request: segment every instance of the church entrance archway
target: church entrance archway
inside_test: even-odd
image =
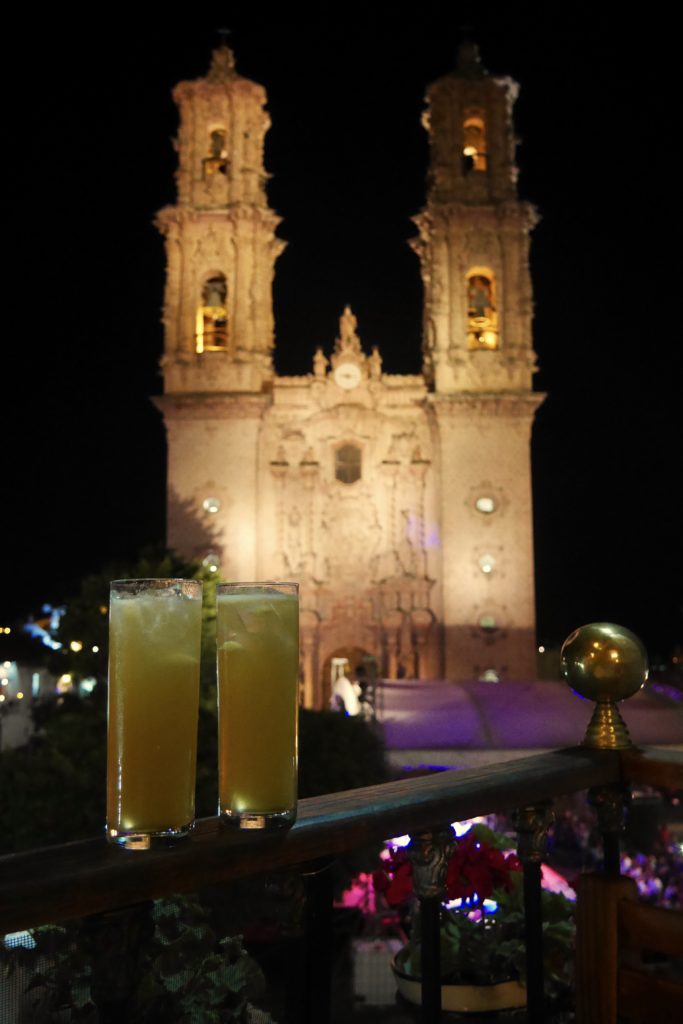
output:
[[[368,675],[367,667],[369,659],[374,658],[368,651],[362,648],[353,646],[341,646],[329,653],[322,665],[322,672],[321,687],[323,698],[323,708],[329,708],[332,683],[332,669],[333,659],[346,659],[347,665],[345,672],[349,679],[354,680],[358,678],[360,669],[362,670],[360,675]]]

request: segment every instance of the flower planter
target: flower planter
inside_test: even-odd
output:
[[[526,988],[517,980],[512,980],[490,985],[465,985],[445,983],[441,985],[442,1010],[466,1013],[483,1013],[526,1006],[527,994]],[[406,950],[401,950],[391,963],[399,991],[404,999],[416,1005],[422,1005],[421,981],[402,972],[402,964]]]
[[[409,944],[399,951],[392,965],[397,986],[404,1000],[419,1006],[422,1001],[422,987],[419,975],[424,931],[437,928],[442,972],[441,999],[444,1010],[465,1013],[489,1013],[526,1006],[527,988],[517,979],[524,962],[525,919],[522,865],[514,854],[504,852],[505,837],[500,837],[481,824],[475,824],[453,842],[447,830],[411,840],[408,850],[396,842],[373,877],[375,889],[390,907],[402,908],[401,925],[409,936]],[[558,894],[542,892],[543,919],[550,925],[544,935],[544,951],[550,964],[559,964],[561,969],[545,974],[549,983],[568,989],[565,968],[571,965],[572,909],[567,900]],[[444,899],[440,907],[430,907],[438,913],[423,914],[416,897],[418,886],[431,897],[440,891]],[[450,979],[483,981],[481,985],[451,983]]]

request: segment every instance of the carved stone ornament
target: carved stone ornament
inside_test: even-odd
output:
[[[518,855],[523,864],[540,863],[545,852],[548,830],[554,819],[554,813],[550,804],[545,802],[518,809],[513,816],[513,822],[518,834]]]
[[[213,51],[210,67],[206,77],[209,82],[216,83],[227,82],[236,76],[235,65],[235,60],[233,51],[228,46],[220,46]]]
[[[472,79],[479,79],[485,77],[488,73],[482,63],[478,45],[468,40],[460,44],[458,48],[456,60],[456,69],[455,74],[460,77]]]
[[[339,336],[340,348],[343,349],[351,348],[358,351],[360,347],[360,343],[357,331],[357,319],[348,305],[344,309],[343,313],[339,321],[339,328],[340,332]]]
[[[316,377],[321,378],[325,376],[328,364],[328,360],[324,354],[322,348],[318,347],[315,352],[313,359],[313,372]]]
[[[452,827],[448,825],[439,827],[411,836],[408,853],[413,866],[413,888],[419,899],[431,898],[442,899],[445,895],[448,862],[454,848],[454,835]]]
[[[371,379],[376,380],[380,380],[382,367],[382,359],[377,346],[373,346],[371,354],[368,360],[369,371]]]

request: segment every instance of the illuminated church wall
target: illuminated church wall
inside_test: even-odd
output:
[[[456,71],[429,87],[425,123],[432,145],[427,205],[415,219],[424,290],[423,374],[385,375],[380,350],[364,351],[361,326],[348,306],[342,313],[335,345],[316,350],[309,374],[279,378],[273,370],[272,279],[283,244],[274,234],[279,219],[267,206],[262,142],[269,125],[264,88],[237,76],[229,49],[216,50],[207,78],[179,84],[174,94],[180,108],[178,202],[157,215],[166,238],[168,267],[165,306],[164,396],[156,400],[166,421],[169,458],[169,545],[217,567],[225,579],[295,578],[301,582],[302,691],[307,705],[324,706],[330,689],[325,669],[333,655],[375,655],[381,675],[452,679],[534,677],[535,639],[529,445],[533,415],[542,397],[532,392],[531,291],[528,269],[528,235],[535,222],[534,209],[516,198],[512,109],[516,87],[510,80],[488,77],[473,47],[462,47]]]

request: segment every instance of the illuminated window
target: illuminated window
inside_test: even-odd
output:
[[[361,449],[354,445],[344,445],[336,450],[335,455],[335,478],[339,481],[346,484],[351,484],[361,478]]]
[[[197,311],[196,334],[196,349],[198,353],[210,350],[219,350],[227,348],[228,339],[227,324],[227,282],[224,274],[213,274],[205,280],[201,293],[201,301]]]
[[[228,170],[226,143],[226,133],[224,129],[216,128],[210,132],[207,149],[208,154],[203,161],[203,173],[205,179],[218,173],[226,175]]]
[[[471,267],[466,276],[467,302],[467,345],[470,350],[476,349],[495,350],[499,345],[498,319],[495,275],[489,267]]]
[[[480,568],[483,573],[488,575],[492,573],[496,564],[496,559],[491,554],[483,554],[480,558],[478,562]]]
[[[465,117],[463,139],[463,167],[466,175],[472,172],[485,172],[487,168],[486,137],[485,122],[481,112],[471,112]]]
[[[475,500],[475,506],[476,510],[483,514],[488,515],[493,513],[496,509],[497,505],[495,499],[489,496],[481,496]]]
[[[202,503],[203,510],[210,514],[214,514],[218,513],[221,507],[221,503],[219,499],[214,497],[206,497]]]

